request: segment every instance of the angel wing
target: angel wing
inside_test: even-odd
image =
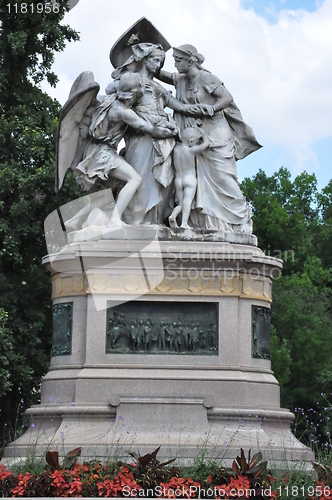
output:
[[[98,103],[96,97],[99,91],[100,87],[98,83],[94,82],[94,76],[92,72],[87,71],[80,74],[73,84],[67,101],[61,110],[57,135],[56,156],[55,192],[59,192],[63,184],[67,171],[70,169],[74,170],[82,158],[88,136],[88,131],[94,109]]]

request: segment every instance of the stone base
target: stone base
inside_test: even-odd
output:
[[[121,228],[109,228],[101,226],[93,225],[80,230],[69,233],[67,238],[69,244],[92,241],[107,240],[139,240],[144,241],[148,240],[153,241],[156,237],[160,241],[187,241],[214,242],[225,242],[246,245],[250,245],[257,246],[257,237],[251,233],[203,229],[185,228],[169,228],[165,226],[145,225],[134,226],[130,225],[126,225]]]
[[[297,440],[290,431],[290,426],[293,416],[287,409],[273,409],[209,407],[210,402],[201,398],[160,398],[114,397],[111,403],[87,404],[51,404],[32,407],[28,412],[31,424],[27,432],[6,449],[5,462],[10,465],[28,456],[42,460],[47,450],[57,450],[62,458],[68,451],[82,446],[82,460],[114,460],[131,461],[128,451],[134,451],[144,455],[161,446],[158,456],[161,461],[176,458],[176,464],[187,465],[204,455],[205,459],[222,460],[223,465],[231,467],[233,461],[243,447],[246,455],[250,449],[253,453],[260,450],[271,468],[280,470],[293,468],[310,469],[310,461],[314,460],[314,454]]]
[[[257,247],[226,242],[172,241],[101,240],[68,245],[59,254],[46,256],[43,262],[53,274],[53,304],[57,310],[62,306],[72,312],[72,338],[67,346],[54,345],[50,369],[42,383],[41,404],[29,409],[30,426],[27,432],[5,450],[6,461],[22,459],[29,454],[43,456],[48,449],[56,449],[60,455],[81,446],[84,459],[126,458],[129,449],[143,454],[161,446],[158,457],[167,459],[177,457],[179,462],[187,463],[204,452],[205,457],[223,458],[225,465],[230,465],[242,448],[254,452],[261,450],[264,457],[279,468],[289,468],[288,461],[301,467],[313,459],[313,454],[291,435],[290,426],[294,416],[287,410],[280,408],[279,385],[271,370],[267,343],[262,351],[256,350],[257,324],[252,312],[258,308],[268,311],[272,301],[272,280],[282,268],[281,261],[267,256]],[[183,317],[182,324],[187,326],[204,307],[219,311],[214,322],[201,320],[200,335],[204,332],[203,324],[214,330],[217,340],[204,355],[204,337],[196,339],[201,348],[198,353],[172,347],[170,340],[166,350],[155,347],[147,352],[138,351],[128,352],[128,345],[121,352],[121,340],[130,337],[130,326],[135,320],[131,315],[119,322],[120,336],[113,336],[111,344],[106,341],[111,322],[116,316],[107,316],[107,308],[136,301],[141,315],[147,303],[153,312],[163,310]],[[66,339],[69,321],[62,323]],[[152,324],[161,324],[149,316]]]

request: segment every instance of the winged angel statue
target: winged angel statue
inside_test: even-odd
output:
[[[99,84],[95,82],[93,73],[88,71],[82,73],[73,84],[67,101],[61,111],[58,130],[56,162],[56,193],[62,188],[67,171],[71,170],[79,187],[87,194],[98,193],[73,217],[65,222],[67,233],[95,223],[112,227],[123,226],[122,216],[142,182],[142,176],[118,152],[119,143],[130,129],[157,141],[173,138],[177,133],[176,123],[165,114],[154,123],[141,116],[133,110],[133,104],[144,96],[145,88],[141,74],[129,70],[117,77],[111,90],[104,96],[97,96],[100,89]],[[133,32],[128,30],[111,49],[113,66],[118,67],[133,53],[127,43]],[[145,18],[134,25],[136,31],[161,41],[169,48],[170,46]],[[113,192],[118,192],[114,210],[102,211],[113,202]]]
[[[121,220],[123,213],[142,181],[141,177],[117,151],[118,146],[128,127],[144,132],[158,139],[172,136],[176,134],[176,128],[172,123],[164,122],[154,126],[140,117],[132,110],[131,106],[136,99],[142,96],[144,92],[140,75],[126,72],[119,80],[116,91],[98,100],[97,95],[100,87],[94,80],[93,74],[89,72],[83,72],[74,83],[68,100],[62,110],[58,135],[56,182],[56,192],[61,189],[66,173],[70,168],[73,172],[77,183],[83,192],[89,193],[100,192],[99,196],[93,199],[71,219],[65,223],[67,231],[76,229],[85,222],[94,209],[103,209],[112,202],[112,189],[120,189],[115,206],[108,221],[107,226],[119,226],[123,224]]]

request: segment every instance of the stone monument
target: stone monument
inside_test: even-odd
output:
[[[176,71],[169,74],[162,69],[170,44],[147,19],[142,18],[115,43],[110,52],[113,81],[106,87],[106,96],[99,96],[99,86],[90,72],[82,73],[75,82],[60,117],[57,146],[56,191],[60,190],[67,172],[71,170],[85,196],[68,204],[49,216],[44,225],[49,252],[42,262],[52,274],[53,328],[51,366],[42,383],[41,403],[29,409],[30,426],[27,432],[6,450],[6,457],[25,457],[31,447],[38,456],[55,447],[61,454],[81,445],[84,458],[125,457],[129,448],[143,454],[161,445],[160,457],[175,457],[189,462],[203,450],[207,456],[223,457],[226,463],[233,460],[241,448],[262,451],[265,457],[281,467],[287,459],[296,462],[310,459],[308,451],[291,433],[290,426],[294,417],[289,410],[280,408],[279,385],[271,370],[270,353],[270,311],[272,300],[272,281],[281,271],[283,262],[262,253],[253,234],[250,209],[238,185],[235,162],[260,148],[252,130],[244,121],[231,95],[220,80],[202,66],[204,58],[192,44],[172,48]],[[159,82],[175,85],[175,95]]]

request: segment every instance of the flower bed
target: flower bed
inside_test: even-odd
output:
[[[23,472],[7,470],[4,465],[0,465],[0,497],[76,497],[171,498],[203,498],[232,499],[307,498],[311,500],[332,500],[332,467],[328,468],[315,464],[318,478],[308,481],[308,474],[295,474],[275,479],[266,469],[266,465],[259,452],[247,460],[243,452],[234,460],[232,468],[228,469],[210,463],[191,470],[174,466],[168,467],[173,460],[161,464],[156,458],[159,449],[144,456],[135,456],[135,463],[125,464],[121,462],[107,462],[103,464],[97,461],[83,464],[77,463],[80,448],[68,453],[61,467],[57,452],[48,452],[46,456],[47,466],[40,472],[33,473],[28,470]]]

